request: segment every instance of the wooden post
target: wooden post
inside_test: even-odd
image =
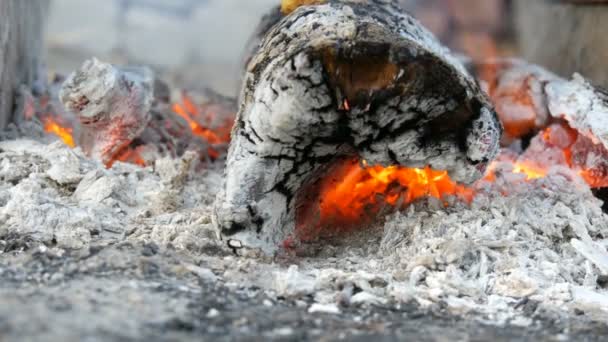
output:
[[[48,0],[0,0],[0,129],[5,127],[11,121],[15,89],[22,84],[31,85],[40,76],[40,69],[43,52],[43,30],[45,23],[45,19],[49,4]]]
[[[524,57],[528,60],[541,65],[560,74],[565,77],[570,77],[574,72],[578,72],[600,86],[608,86],[608,41],[605,36],[608,29],[608,0],[577,0],[543,1],[517,0],[515,4],[516,16],[516,26]]]

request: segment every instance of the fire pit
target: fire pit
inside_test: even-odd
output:
[[[435,329],[429,335],[459,337],[462,331],[484,330],[491,339],[508,331],[512,339],[547,334],[557,338],[590,338],[605,331],[608,308],[608,218],[602,209],[602,196],[608,186],[608,93],[579,74],[566,79],[536,65],[514,58],[468,58],[452,53],[395,1],[373,0],[284,1],[265,16],[248,46],[240,96],[234,100],[209,90],[183,89],[152,68],[114,65],[93,57],[68,76],[57,76],[46,84],[21,77],[0,146],[0,303],[0,327],[8,326],[8,336],[42,338],[40,322],[48,322],[48,336],[66,339],[99,336],[136,339],[209,337],[322,338],[335,328],[350,338],[361,333],[375,337],[388,335],[370,328],[395,329],[394,338],[406,338],[421,326]],[[18,16],[26,12],[9,0],[0,1]]]

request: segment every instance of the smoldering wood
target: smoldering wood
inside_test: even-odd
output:
[[[187,113],[193,122],[187,121],[175,112],[171,101],[174,93],[168,85],[147,68],[141,67],[126,67],[116,66],[93,59],[85,62],[81,68],[73,73],[63,83],[57,95],[53,93],[54,86],[50,88],[46,98],[60,98],[62,104],[46,111],[36,110],[38,118],[44,120],[45,113],[53,113],[74,131],[76,145],[82,148],[87,155],[101,161],[108,166],[118,160],[150,165],[159,158],[168,157],[176,158],[183,156],[186,151],[198,151],[201,160],[215,159],[228,148],[220,142],[210,142],[196,135],[191,126],[195,122],[199,127],[207,126],[212,131],[225,131],[227,122],[232,123],[236,109],[235,101],[208,90],[191,91],[187,96],[190,105],[196,107],[193,113]],[[187,94],[182,94],[177,101],[181,101]]]
[[[528,147],[521,158],[526,159],[528,154],[530,160],[542,166],[546,157],[546,164],[551,164],[551,154],[543,150],[545,146],[544,138],[538,138],[538,133],[545,130],[552,124],[565,124],[577,132],[575,139],[568,148],[571,156],[567,162],[571,168],[583,170],[588,177],[587,182],[592,188],[605,187],[608,174],[608,120],[606,116],[608,112],[608,92],[604,89],[596,86],[576,72],[570,79],[563,78],[539,66],[516,59],[499,59],[474,65],[469,64],[471,71],[481,79],[482,86],[490,95],[505,128],[505,133],[502,140],[503,146],[508,147],[514,144],[527,144],[533,136],[542,141],[539,148]],[[558,148],[557,152],[561,157],[563,148]]]
[[[595,1],[549,0],[537,1],[519,0],[514,2],[515,6],[516,21],[515,25],[523,56],[528,61],[542,65],[564,77],[568,77],[577,72],[592,80],[595,84],[608,87],[608,69],[605,64],[608,57],[608,41],[604,35],[608,30],[608,2],[601,0]]]
[[[43,55],[43,29],[49,4],[47,0],[28,1],[16,0],[0,0],[0,129],[4,128],[12,119],[12,113],[16,91],[22,84],[32,86],[44,73],[40,72]]]
[[[480,82],[483,88],[490,97],[494,105],[504,129],[504,133],[501,142],[503,146],[508,146],[515,140],[536,135],[539,131],[547,127],[552,120],[547,105],[547,96],[545,87],[549,82],[566,80],[547,70],[537,65],[531,64],[519,59],[495,59],[476,63],[470,60],[465,64],[469,70]]]
[[[506,135],[512,134],[509,141],[534,134],[543,129],[556,120],[565,120],[570,126],[596,143],[600,143],[608,149],[608,120],[605,115],[608,111],[608,91],[602,87],[598,87],[578,73],[574,73],[570,79],[561,77],[541,66],[530,63],[520,59],[497,59],[481,63],[474,63],[470,62],[466,64],[472,74],[479,78],[485,91],[489,94],[505,128]]]
[[[271,251],[292,234],[298,191],[319,178],[332,162],[348,156],[357,156],[372,164],[424,167],[447,170],[452,178],[463,183],[470,183],[481,177],[487,164],[497,153],[501,127],[490,102],[457,59],[414,19],[404,13],[395,3],[378,0],[364,2],[353,1],[330,1],[322,5],[301,7],[270,28],[249,63],[242,88],[240,104],[229,150],[223,189],[216,200],[214,222],[221,233],[228,239],[237,239],[245,245]]]
[[[154,77],[152,71],[146,68],[120,68],[93,59],[85,62],[80,69],[71,74],[65,82],[60,92],[60,99],[66,108],[77,115],[81,128],[80,144],[85,152],[90,156],[108,164],[126,147],[137,137],[141,134],[149,122],[153,99],[153,91]]]

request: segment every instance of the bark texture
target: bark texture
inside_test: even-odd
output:
[[[42,55],[43,37],[43,29],[48,6],[48,0],[0,0],[0,129],[5,127],[12,119],[12,111],[16,89],[22,84],[31,85],[39,78]]]
[[[248,64],[228,158],[223,189],[216,201],[214,220],[221,233],[247,245],[271,251],[294,230],[294,214],[299,190],[318,179],[332,162],[345,157],[357,156],[372,164],[424,167],[447,170],[456,181],[470,183],[481,177],[488,162],[495,157],[501,133],[501,126],[489,101],[460,63],[418,22],[403,12],[395,2],[379,0],[346,0],[311,6],[302,6],[270,28]]]

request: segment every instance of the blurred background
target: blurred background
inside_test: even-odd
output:
[[[93,56],[116,63],[141,63],[151,65],[181,85],[192,87],[211,87],[225,95],[234,95],[238,90],[243,50],[249,37],[264,13],[279,4],[280,0],[53,0],[47,33],[49,70],[65,74],[78,67],[84,59]],[[400,0],[403,5],[435,33],[442,42],[476,60],[505,56],[520,56],[549,68],[568,77],[576,70],[604,85],[608,85],[608,40],[604,38],[608,29],[608,3],[603,0]]]

